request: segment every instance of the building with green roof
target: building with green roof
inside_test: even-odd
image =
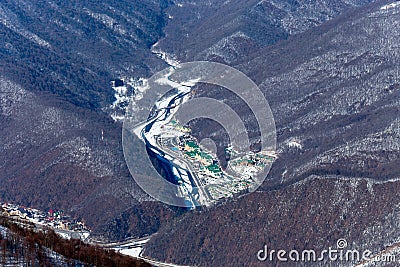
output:
[[[191,151],[198,150],[199,148],[199,147],[196,143],[192,141],[188,141],[185,145],[184,149],[187,151]]]
[[[212,176],[215,177],[219,177],[222,173],[222,171],[218,165],[211,164],[213,165],[206,166],[205,170],[207,174]]]

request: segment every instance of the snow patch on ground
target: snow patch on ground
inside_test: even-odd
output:
[[[160,262],[150,259],[141,256],[141,253],[145,245],[150,239],[150,237],[144,239],[127,241],[118,243],[114,243],[106,244],[105,247],[107,247],[116,251],[122,254],[141,259],[153,265],[154,266],[160,266],[181,267],[191,267],[189,266],[182,266],[169,263]]]
[[[237,48],[238,43],[251,40],[251,38],[244,33],[240,31],[235,33],[222,39],[215,44],[209,48],[201,52],[200,55],[206,59],[211,58],[214,56],[217,56],[223,59],[226,63],[231,63],[239,57],[241,56],[241,52]]]
[[[139,248],[122,249],[117,252],[120,252],[122,254],[134,257],[139,257],[140,253],[142,252],[143,248],[139,247],[141,248]]]
[[[20,86],[0,76],[0,114],[7,116],[11,116],[19,111],[19,106],[29,102],[29,98],[33,98],[33,94],[27,91]]]
[[[12,12],[9,10],[5,8],[0,4],[0,23],[11,30],[19,34],[33,42],[41,46],[48,48],[52,47],[51,46],[48,42],[41,38],[37,35],[27,30],[22,26],[18,20],[17,16]]]
[[[157,41],[151,48],[151,52],[155,54],[163,60],[169,65],[175,67],[179,65],[180,63],[176,58],[176,57],[165,52],[158,48],[157,47],[159,43]]]
[[[148,242],[150,238],[139,240],[134,240],[126,242],[117,243],[113,243],[106,245],[108,246],[112,249],[122,254],[138,258],[140,255],[143,249],[144,245]]]
[[[0,234],[4,239],[8,234],[8,229],[0,225]]]
[[[128,107],[131,101],[136,101],[142,99],[145,92],[150,88],[148,83],[148,79],[144,78],[120,77],[122,78],[118,78],[123,81],[123,86],[115,86],[112,81],[112,88],[114,91],[115,101],[108,107],[111,111],[111,116],[114,121],[123,121],[125,117],[126,108]],[[151,52],[155,54],[173,68],[177,67],[180,63],[174,56],[167,53],[157,48],[158,42],[151,47]],[[111,21],[107,19],[107,23],[111,24]],[[188,86],[192,86],[190,80]]]
[[[303,146],[300,141],[295,140],[291,140],[293,141],[288,142],[288,147],[291,148],[296,148],[301,150],[303,147]]]
[[[62,160],[76,164],[87,170],[97,177],[102,177],[109,176],[113,175],[113,170],[110,168],[108,163],[112,160],[112,156],[106,153],[99,151],[93,151],[88,140],[83,137],[77,137],[77,138],[61,143],[58,147],[64,148],[65,154],[65,158]]]
[[[140,78],[136,81],[132,79],[129,81],[128,82],[135,90],[135,99],[137,100],[142,98],[143,97],[143,93],[147,91],[150,88],[148,83],[148,79],[142,78]]]
[[[127,30],[121,25],[115,19],[111,17],[106,14],[97,13],[93,12],[86,8],[83,10],[90,16],[103,24],[108,28],[118,33],[123,35],[127,34]]]
[[[145,92],[149,89],[148,80],[144,78],[137,78],[139,79],[131,78],[122,78],[119,80],[122,80],[124,85],[120,86],[116,86],[112,85],[112,89],[114,90],[115,101],[110,105],[109,109],[111,109],[111,116],[114,121],[123,121],[125,116],[126,109],[129,105],[130,101],[140,100]]]
[[[394,2],[390,4],[385,5],[380,8],[380,10],[387,10],[398,7],[400,6],[400,1],[395,1],[397,2]]]
[[[381,181],[374,179],[370,178],[366,178],[344,177],[330,176],[326,176],[329,178],[334,178],[338,180],[347,181],[357,182],[357,185],[363,181],[366,181],[369,188],[369,192],[373,192],[373,186],[376,185],[394,183],[396,183],[400,181],[400,178],[395,178],[383,181]]]

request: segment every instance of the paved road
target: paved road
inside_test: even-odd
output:
[[[150,264],[151,264],[158,267],[192,267],[190,266],[186,266],[178,265],[167,263],[165,263],[154,260],[143,257],[139,257],[139,259],[141,259],[149,263]]]

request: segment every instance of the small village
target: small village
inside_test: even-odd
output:
[[[157,137],[157,143],[162,147],[169,150],[171,154],[188,162],[197,176],[202,185],[206,188],[213,200],[217,200],[225,197],[229,197],[244,190],[248,189],[252,182],[252,177],[263,171],[266,166],[274,161],[276,157],[275,152],[269,152],[261,151],[257,153],[250,153],[243,155],[239,155],[232,146],[226,148],[226,153],[231,159],[228,166],[233,174],[229,174],[221,168],[217,158],[213,153],[200,146],[195,138],[190,135],[191,129],[180,124],[176,119],[173,119],[165,125]]]
[[[9,203],[0,203],[0,214],[10,218],[14,221],[24,223],[32,223],[36,226],[40,228],[44,227],[48,227],[54,230],[58,234],[64,238],[70,239],[71,238],[81,239],[83,240],[87,238],[90,234],[90,229],[86,227],[84,223],[69,216],[65,214],[63,210],[50,210],[46,212],[31,208],[24,207]]]

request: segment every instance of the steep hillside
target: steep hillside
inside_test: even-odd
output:
[[[163,9],[169,4],[165,1],[117,2],[103,1],[78,1],[65,3],[58,1],[1,1],[0,6],[0,126],[0,200],[44,209],[61,209],[84,220],[95,230],[104,231],[114,219],[127,210],[134,210],[146,214],[138,218],[138,224],[143,224],[142,219],[147,222],[146,226],[134,231],[137,236],[153,233],[163,220],[161,213],[168,217],[175,213],[170,208],[157,204],[143,207],[141,201],[151,200],[134,183],[126,167],[121,144],[121,124],[113,121],[110,116],[111,108],[115,93],[110,84],[111,80],[120,77],[131,77],[136,79],[150,74],[166,64],[150,51],[150,47],[162,34],[162,28],[166,19]],[[124,237],[130,233],[117,231],[112,237]]]
[[[330,247],[336,249],[336,244],[339,239],[345,239],[348,244],[348,249],[371,250],[373,256],[393,245],[398,245],[399,221],[399,198],[398,193],[400,183],[398,181],[378,184],[370,180],[363,180],[352,177],[319,177],[313,176],[308,179],[280,190],[254,193],[203,212],[188,214],[172,224],[162,228],[157,235],[147,243],[144,254],[166,262],[197,266],[277,266],[355,266],[356,262],[337,261],[332,263],[327,256],[322,262],[279,262],[276,256],[271,260],[261,261],[257,260],[257,252],[267,245],[270,250],[302,251],[312,249],[318,253]],[[396,265],[377,265],[381,266],[398,266]]]
[[[167,9],[170,19],[165,29],[166,36],[156,45],[164,50],[177,56],[177,58],[184,61],[191,60],[210,60],[219,61],[229,64],[234,64],[241,61],[243,57],[257,53],[261,48],[275,43],[291,35],[303,32],[335,17],[346,10],[372,2],[371,0],[340,1],[334,0],[313,1],[293,0],[278,1],[272,0],[260,0],[242,1],[237,0],[223,1],[198,1],[182,0]]]
[[[357,11],[351,12],[302,35],[296,36],[286,43],[264,50],[261,56],[241,65],[241,69],[258,81],[271,105],[279,133],[281,159],[275,165],[275,170],[270,177],[278,178],[282,182],[304,178],[312,174],[337,174],[369,177],[379,180],[387,180],[399,177],[398,163],[399,159],[398,135],[400,74],[398,42],[400,37],[398,33],[398,23],[400,19],[399,6],[387,9],[383,8],[388,1],[383,1]],[[289,145],[295,140],[301,147],[293,148]]]
[[[3,1],[0,5],[0,25],[1,33],[0,50],[2,70],[2,75],[17,82],[22,86],[31,91],[40,91],[51,92],[61,96],[70,102],[89,107],[104,107],[112,102],[113,95],[109,85],[110,80],[121,75],[129,76],[134,74],[138,77],[151,74],[157,67],[163,66],[163,62],[151,53],[149,47],[159,39],[162,34],[162,28],[166,20],[163,9],[168,5],[167,1],[73,1],[68,3],[61,1],[36,1],[31,3],[24,1]]]
[[[103,249],[97,246],[85,244],[81,241],[76,239],[65,240],[59,236],[52,230],[35,228],[35,226],[15,221],[7,217],[0,216],[0,264],[3,266],[94,266],[140,266],[147,267],[151,265],[141,260],[137,259],[117,253],[111,250]]]
[[[149,197],[136,186],[128,171],[121,151],[120,124],[114,121],[107,115],[75,106],[57,97],[47,94],[35,94],[8,80],[2,79],[0,85],[2,90],[0,122],[2,126],[0,142],[2,150],[0,157],[1,183],[0,196],[3,201],[8,201],[45,210],[54,209],[62,209],[75,216],[80,217],[96,230],[102,229],[122,212],[132,209],[140,213],[146,210],[146,215],[140,216],[138,224],[142,219],[147,222],[146,226],[135,230],[135,234],[140,235],[153,233],[164,218],[157,218],[163,213],[167,218],[176,212],[158,203],[151,205],[140,204],[144,201],[150,201]],[[123,238],[128,232],[118,233]]]

